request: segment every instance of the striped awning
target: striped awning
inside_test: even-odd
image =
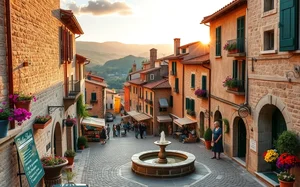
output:
[[[164,116],[157,116],[157,121],[161,123],[168,122],[172,122],[172,118],[168,115]]]
[[[99,118],[87,117],[83,119],[81,123],[82,125],[86,125],[96,127],[104,127],[105,125],[105,120],[101,118]]]
[[[190,118],[177,118],[179,119],[175,119],[174,122],[176,124],[181,127],[181,126],[190,124],[197,123],[197,121],[189,119]]]
[[[147,120],[153,118],[145,114],[134,111],[131,111],[126,113],[131,116],[134,120],[139,121],[137,122]]]

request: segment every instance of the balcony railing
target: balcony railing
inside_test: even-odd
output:
[[[171,72],[170,70],[170,75],[176,76],[177,74],[177,72],[172,70]]]
[[[80,82],[81,81],[72,80],[67,83],[67,85],[65,85],[66,91],[66,96],[62,99],[64,99],[64,104],[65,110],[67,109],[76,102],[77,102],[79,96],[81,91]]]
[[[243,38],[237,38],[239,39],[228,40],[226,45],[224,47],[228,52],[227,56],[230,57],[242,56],[246,56],[245,49],[245,39]]]
[[[245,93],[245,82],[244,80],[240,80],[234,79],[233,78],[232,83],[231,85],[227,87],[227,92],[232,93],[236,95],[244,95]]]
[[[175,87],[173,88],[173,92],[178,93],[179,93],[179,89]]]

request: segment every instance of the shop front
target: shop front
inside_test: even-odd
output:
[[[105,126],[105,119],[89,117],[83,119],[81,124],[83,129],[82,131],[84,136],[86,137],[89,142],[100,142],[100,135],[102,130]]]

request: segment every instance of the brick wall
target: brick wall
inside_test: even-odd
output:
[[[6,30],[5,32],[5,27],[4,22],[5,24],[4,16],[0,16],[0,102],[4,99],[8,92],[8,80],[7,75],[6,56],[6,41],[5,36]],[[0,4],[0,14],[3,15],[4,13],[4,5],[2,1]]]

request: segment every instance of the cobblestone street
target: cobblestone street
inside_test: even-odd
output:
[[[158,137],[148,137],[145,139],[138,139],[134,138],[134,133],[131,131],[124,137],[111,138],[105,145],[90,142],[88,148],[78,153],[75,159],[75,172],[77,173],[75,183],[87,183],[91,187],[99,187],[138,186],[163,186],[181,186],[185,180],[186,181],[190,180],[193,175],[187,176],[174,180],[146,178],[139,176],[131,178],[125,178],[121,170],[122,166],[130,166],[131,156],[138,152],[149,150],[156,150],[159,148],[152,143],[160,138]],[[214,160],[210,159],[211,155],[210,151],[206,150],[202,143],[184,144],[181,143],[171,137],[167,137],[168,140],[172,141],[172,144],[167,147],[167,150],[176,149],[189,152],[196,156],[196,162],[203,164],[212,172],[204,178],[195,180],[191,185],[182,185],[185,186],[196,186],[211,187],[216,186],[245,187],[258,187],[263,185],[258,182],[255,177],[230,159],[223,155],[222,160]],[[130,167],[124,167],[128,169],[127,173],[130,172]],[[114,123],[119,121],[118,116]],[[162,183],[157,183],[159,181]]]

